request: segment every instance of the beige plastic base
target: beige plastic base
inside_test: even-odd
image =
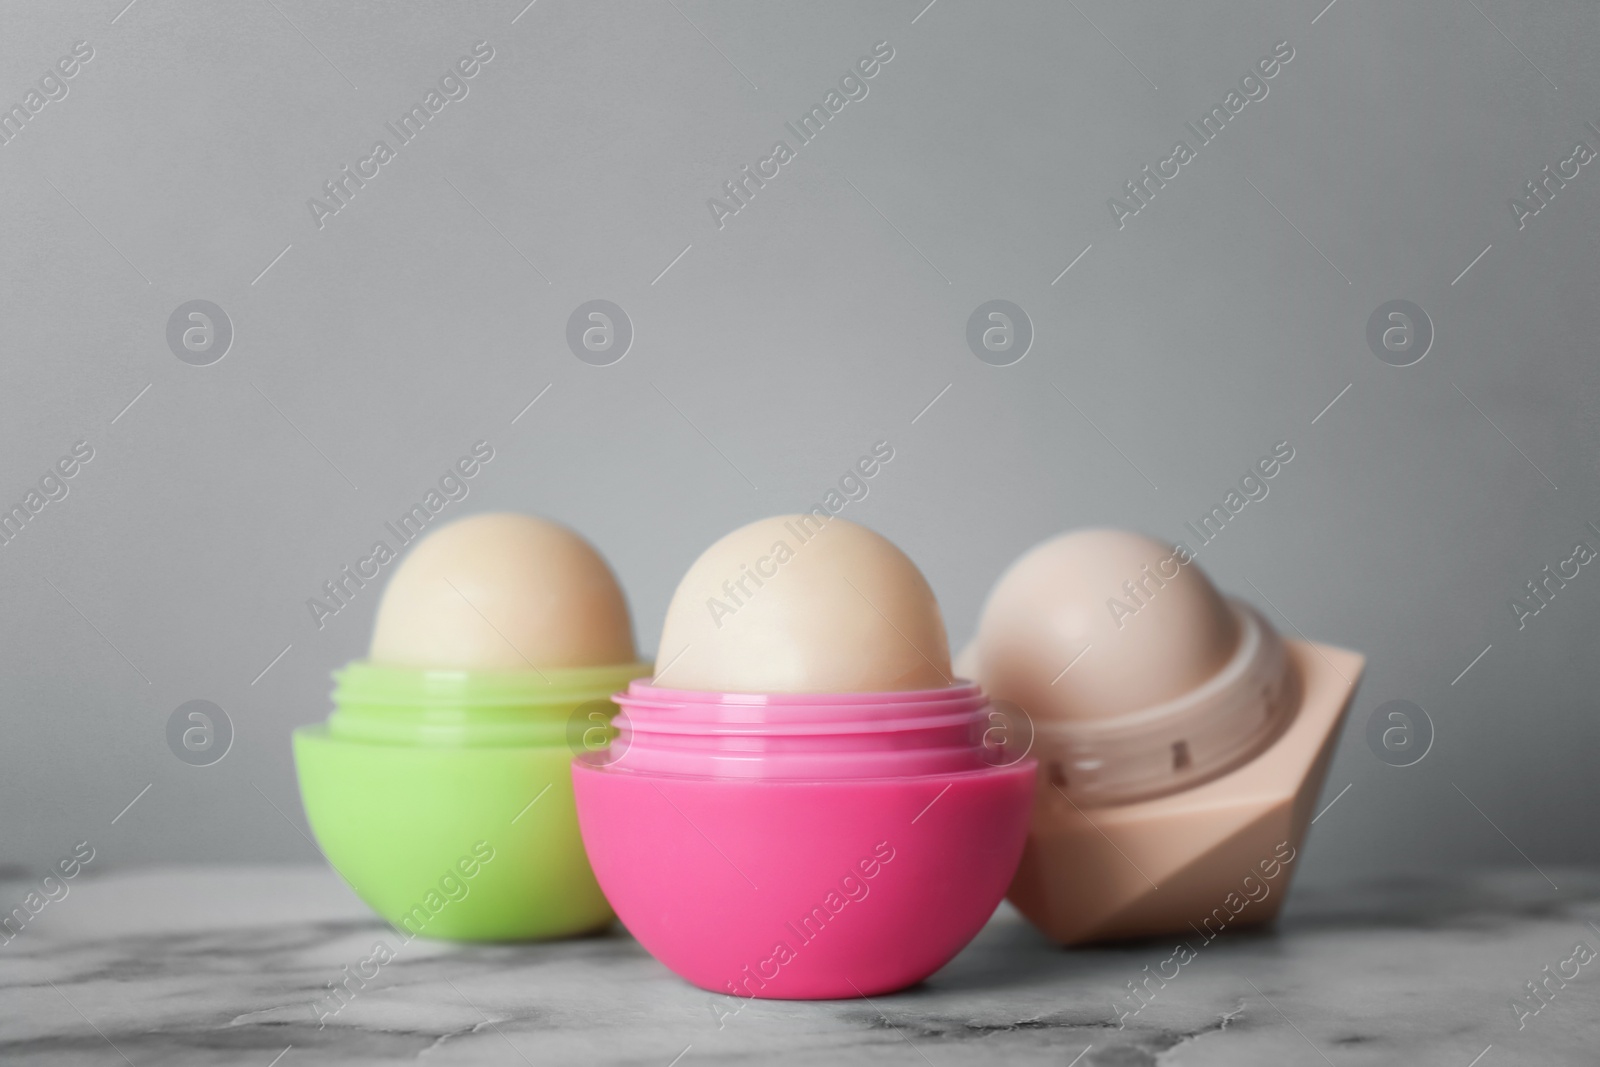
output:
[[[1272,745],[1240,768],[1195,788],[1135,804],[1080,809],[1052,784],[1047,753],[1039,753],[1041,765],[1029,839],[1008,897],[1024,915],[1054,940],[1068,944],[1181,934],[1209,939],[1222,929],[1272,921],[1284,900],[1342,722],[1365,663],[1363,655],[1330,646],[1288,641],[1289,656],[1301,682],[1301,703],[1289,725]]]

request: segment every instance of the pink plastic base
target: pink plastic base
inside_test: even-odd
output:
[[[696,986],[727,995],[783,999],[853,998],[898,990],[917,983],[943,966],[975,936],[1001,900],[1020,859],[1033,799],[1035,763],[1028,759],[1014,766],[900,778],[818,781],[687,778],[574,764],[573,775],[581,831],[596,877],[622,922],[652,955]]]

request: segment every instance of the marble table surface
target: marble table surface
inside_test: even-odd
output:
[[[754,1001],[719,1019],[720,999],[678,981],[623,932],[545,945],[459,946],[413,941],[338,1014],[319,1022],[313,1003],[387,931],[328,870],[308,867],[159,868],[82,878],[0,950],[0,1064],[233,1065],[618,1063],[686,1067],[709,1063],[848,1064],[1051,1063],[1061,1065],[1441,1064],[1456,1067],[1600,1062],[1600,962],[1571,964],[1577,943],[1600,950],[1600,871],[1546,870],[1560,891],[1532,870],[1446,879],[1400,879],[1333,890],[1296,888],[1281,923],[1267,932],[1229,932],[1205,946],[1134,1015],[1127,986],[1173,954],[1165,941],[1069,952],[1050,946],[1006,905],[959,958],[922,985],[897,995],[823,1003]],[[1537,1014],[1511,1004],[1536,979],[1550,992]],[[5,908],[23,900],[29,885],[0,881]]]

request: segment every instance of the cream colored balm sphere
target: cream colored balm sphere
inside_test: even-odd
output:
[[[1076,721],[1113,718],[1185,696],[1214,675],[1228,662],[1239,642],[1238,624],[1223,598],[1184,551],[1137,533],[1110,529],[1086,529],[1047,540],[1018,559],[1000,579],[985,606],[974,643],[962,652],[961,668],[981,680],[991,696],[1019,704],[1037,718]]]
[[[390,581],[379,606],[370,655],[374,663],[417,668],[477,670],[516,670],[602,666],[633,662],[636,658],[629,613],[621,588],[605,560],[585,539],[561,524],[526,515],[493,512],[465,518],[435,530],[415,544]]]
[[[723,537],[698,558],[678,586],[667,613],[659,651],[657,686],[690,690],[759,693],[881,692],[940,688],[953,684],[945,629],[936,599],[921,572],[896,546],[877,533],[842,519],[809,514],[774,517],[754,522]]]

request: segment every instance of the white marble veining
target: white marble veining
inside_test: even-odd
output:
[[[623,933],[541,945],[465,947],[417,941],[407,945],[351,1003],[320,1027],[312,1004],[388,930],[325,868],[170,868],[81,879],[0,951],[0,1063],[34,1065],[226,1065],[618,1063],[686,1067],[709,1063],[1046,1063],[1078,1065],[1427,1064],[1594,1064],[1600,1057],[1600,962],[1585,967],[1519,1030],[1511,1001],[1546,966],[1568,960],[1577,941],[1599,948],[1600,872],[1551,871],[1560,891],[1532,872],[1366,885],[1336,893],[1298,891],[1275,931],[1229,933],[1208,945],[1137,1014],[1128,1014],[1127,984],[1173,954],[1164,942],[1069,952],[1050,946],[1006,906],[957,960],[917,989],[864,1002],[752,1002],[718,1025],[719,999],[679,981]],[[28,893],[25,883],[0,882],[7,907]]]

